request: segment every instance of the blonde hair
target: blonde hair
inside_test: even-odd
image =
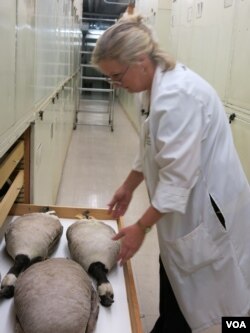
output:
[[[129,17],[121,18],[120,20],[105,31],[99,38],[93,51],[91,60],[92,64],[98,66],[99,62],[107,59],[116,60],[122,63],[132,64],[137,62],[140,55],[147,54],[152,60],[154,62],[162,67],[163,71],[172,70],[175,66],[175,62],[166,52],[162,50],[154,39],[152,30],[143,22],[143,17],[139,15],[132,15]]]

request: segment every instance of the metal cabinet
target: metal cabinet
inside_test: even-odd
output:
[[[99,72],[91,63],[91,55],[97,40],[104,31],[116,21],[112,19],[94,18],[84,18],[82,26],[83,40],[81,54],[81,77],[79,91],[80,89],[80,101],[76,118],[76,126],[79,125],[100,125],[109,126],[112,132],[114,128],[113,120],[114,118],[114,112],[115,90],[112,84],[108,81],[106,77]]]

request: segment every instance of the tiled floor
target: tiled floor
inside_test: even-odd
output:
[[[111,132],[109,127],[104,126],[78,125],[73,134],[66,159],[62,178],[57,200],[57,205],[77,206],[81,206],[93,208],[106,208],[114,192],[125,178],[130,170],[137,149],[138,139],[138,135],[128,120],[118,103],[115,107],[114,122],[114,132]],[[158,291],[159,287],[158,278],[158,256],[159,252],[155,227],[153,230],[147,235],[142,247],[132,260],[132,264],[139,302],[144,333],[149,333],[154,323],[158,316]],[[134,194],[133,200],[125,216],[125,224],[129,225],[135,222],[141,215],[148,206],[147,192],[143,183]]]

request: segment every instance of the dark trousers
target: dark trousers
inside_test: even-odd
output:
[[[152,329],[151,333],[191,333],[191,330],[186,321],[179,307],[169,281],[162,263],[160,258],[160,302],[159,309],[160,315],[158,319],[155,324],[154,328]]]

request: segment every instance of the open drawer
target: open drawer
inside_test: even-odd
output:
[[[95,333],[142,333],[138,304],[133,277],[130,261],[122,267],[117,265],[109,274],[108,277],[114,289],[115,301],[111,308],[105,308],[100,305],[100,310]],[[58,247],[51,257],[69,257],[65,233],[68,226],[77,219],[74,217],[78,214],[85,214],[86,212],[97,219],[101,219],[118,231],[122,223],[121,219],[115,220],[111,220],[105,209],[92,209],[69,207],[62,207],[52,206],[48,207],[25,204],[15,204],[12,208],[2,228],[5,228],[10,221],[17,216],[33,212],[44,212],[52,209],[60,219],[64,229],[64,231]],[[5,333],[14,333],[14,316],[13,299],[8,300],[2,300],[0,308],[1,325]],[[5,246],[3,237],[0,244],[0,270],[3,277],[11,266],[12,261],[5,252]]]
[[[11,176],[11,184],[8,190],[0,200],[0,270],[2,278],[7,272],[13,263],[12,259],[6,254],[5,247],[4,232],[8,224],[18,216],[34,212],[40,212],[53,211],[59,217],[64,228],[63,234],[58,246],[50,257],[70,257],[67,244],[66,235],[66,230],[69,225],[77,220],[76,215],[80,214],[84,215],[87,213],[97,219],[99,219],[110,225],[117,231],[122,225],[122,219],[113,220],[106,209],[91,209],[84,207],[70,207],[48,206],[42,206],[25,203],[17,203],[17,199],[25,186],[25,174],[24,170],[14,170],[13,164],[17,164],[16,153],[18,150],[18,162],[23,157],[19,153],[24,151],[23,144],[18,144],[14,150],[15,154],[11,151],[6,160],[0,163],[0,171],[5,170],[6,180]],[[132,270],[130,261],[123,266],[116,265],[109,273],[108,277],[114,289],[114,303],[110,308],[106,308],[100,305],[99,315],[94,333],[143,333],[142,328],[137,298]],[[12,297],[12,299],[8,299],[0,300],[1,332],[8,333],[15,333],[15,311]],[[11,162],[14,157],[15,162]],[[2,184],[4,180],[2,176]]]

